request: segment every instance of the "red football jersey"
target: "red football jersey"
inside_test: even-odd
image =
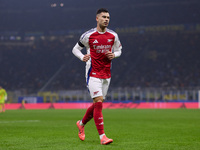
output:
[[[110,78],[111,76],[111,60],[108,59],[105,54],[108,51],[112,52],[113,51],[114,53],[119,51],[121,55],[121,49],[122,47],[119,39],[117,34],[114,31],[107,29],[106,32],[98,32],[95,28],[88,31],[83,34],[82,35],[80,39],[79,44],[82,47],[86,47],[87,51],[88,52],[86,53],[91,55],[91,59],[86,63],[86,78],[89,76],[103,79]],[[116,55],[118,53],[114,54]]]

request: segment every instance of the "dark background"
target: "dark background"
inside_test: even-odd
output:
[[[85,77],[84,79],[85,64],[75,57],[71,52],[73,47],[79,39],[80,35],[87,30],[96,26],[96,10],[102,7],[106,8],[110,11],[111,20],[109,28],[118,32],[123,48],[121,57],[113,61],[111,88],[118,87],[172,87],[176,88],[191,87],[199,87],[200,83],[200,63],[199,59],[200,53],[200,0],[100,0],[102,1],[89,0],[0,0],[0,85],[9,90],[25,90],[28,92],[36,92],[42,89],[48,90],[85,89]],[[166,27],[166,30],[155,28],[157,27]],[[150,27],[157,30],[147,31]],[[132,30],[137,28],[137,32]]]

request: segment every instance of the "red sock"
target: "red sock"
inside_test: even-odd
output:
[[[85,124],[93,118],[94,102],[90,107],[89,106],[82,120],[82,123]]]
[[[94,104],[94,108],[93,115],[95,124],[98,131],[99,135],[104,134],[104,126],[103,121],[102,106],[103,106],[102,102],[97,102],[95,103]]]

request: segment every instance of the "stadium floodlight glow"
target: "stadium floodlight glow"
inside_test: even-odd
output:
[[[55,3],[51,4],[51,7],[56,7],[57,5],[58,4]]]
[[[60,7],[63,7],[64,5],[64,3],[60,3]]]

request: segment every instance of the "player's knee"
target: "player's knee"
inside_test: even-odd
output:
[[[94,103],[99,102],[103,102],[104,101],[103,96],[101,96],[93,98],[93,101]]]

